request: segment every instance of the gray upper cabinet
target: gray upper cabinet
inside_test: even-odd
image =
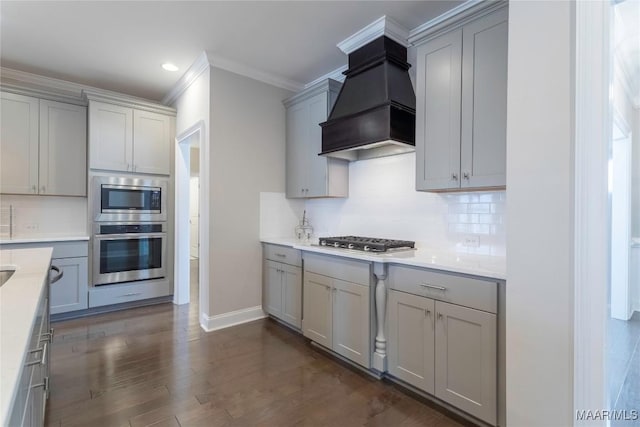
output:
[[[500,188],[506,186],[506,111],[507,69],[507,26],[508,12],[506,8],[501,8],[429,40],[417,47],[417,58],[416,167],[416,190],[440,191],[468,189]]]
[[[170,175],[172,158],[171,153],[175,130],[175,110],[162,105],[146,103],[140,104],[126,98],[106,98],[99,94],[83,91],[89,102],[89,169],[98,170],[126,172],[145,174]]]
[[[86,122],[86,107],[3,92],[1,96],[2,124],[0,139],[0,149],[2,153],[0,164],[0,192],[6,194],[28,194],[74,196],[86,196],[86,149],[87,145]]]
[[[348,162],[344,160],[317,156],[321,151],[322,138],[320,124],[326,120],[340,89],[340,83],[329,79],[311,87],[283,102],[286,108],[286,196],[290,198],[348,197]]]

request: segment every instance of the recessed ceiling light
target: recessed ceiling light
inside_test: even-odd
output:
[[[169,71],[178,71],[178,67],[175,65],[171,63],[165,63],[161,65],[163,69]]]

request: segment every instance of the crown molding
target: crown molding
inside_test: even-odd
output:
[[[82,90],[89,87],[82,85],[67,81],[22,71],[4,67],[0,67],[0,79],[3,88],[11,92],[57,100],[64,100],[61,102],[83,103],[82,94]]]
[[[165,96],[162,100],[162,103],[166,105],[173,105],[176,100],[199,78],[202,73],[209,69],[211,65],[207,53],[203,51],[195,60],[184,74],[180,78]]]
[[[15,93],[79,105],[87,105],[87,101],[92,99],[129,106],[135,106],[141,109],[175,115],[175,109],[164,106],[153,101],[116,92],[102,89],[54,78],[8,68],[0,67],[0,87],[4,90]]]
[[[408,41],[409,31],[394,20],[384,15],[341,42],[337,44],[338,48],[347,55],[374,40],[382,36],[386,36],[405,47],[409,46]]]
[[[292,105],[298,103],[302,101],[310,98],[320,93],[327,92],[333,92],[337,94],[340,90],[342,85],[341,83],[332,79],[325,79],[307,87],[302,91],[282,101],[283,105],[287,108]]]
[[[304,88],[304,84],[293,80],[287,79],[272,73],[266,72],[239,62],[218,56],[209,55],[209,62],[213,67],[221,69],[275,86],[294,92],[296,92]]]
[[[438,35],[444,31],[448,31],[452,29],[452,24],[459,27],[476,18],[508,5],[507,0],[467,0],[467,1],[413,29],[409,32],[408,41],[413,46],[420,44]]]
[[[134,97],[113,92],[109,92],[101,90],[91,89],[84,89],[82,92],[83,97],[89,101],[96,101],[128,107],[169,115],[176,116],[176,109],[140,98]]]
[[[19,84],[15,84],[4,81],[0,84],[0,90],[4,92],[8,92],[25,96],[49,100],[82,106],[86,106],[87,102],[81,97],[73,95],[67,95],[54,91],[41,88],[36,89],[24,86]]]
[[[346,76],[342,73],[348,69],[348,65],[344,65],[308,83],[304,85],[304,89],[308,89],[317,84],[328,79],[334,80],[340,82],[344,82]]]

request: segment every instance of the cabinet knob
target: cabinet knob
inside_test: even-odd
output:
[[[456,173],[452,173],[451,178],[452,180],[457,181],[458,179],[458,175]]]
[[[36,185],[33,185],[32,187],[32,191],[33,193],[37,193],[37,189]]]
[[[465,180],[469,180],[470,178],[470,174],[468,172],[464,172],[463,177]]]
[[[46,192],[46,187],[43,185],[41,188],[41,192],[44,193]]]

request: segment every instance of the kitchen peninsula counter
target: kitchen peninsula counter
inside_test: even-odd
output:
[[[307,244],[302,243],[293,238],[260,238],[262,243],[272,244],[290,247],[298,250],[373,262],[414,266],[477,276],[487,278],[506,280],[506,257],[461,253],[446,250],[422,247],[412,250],[382,253],[375,253],[319,246],[317,243]]]
[[[51,248],[0,250],[0,266],[4,268],[10,267],[15,268],[15,272],[4,285],[0,286],[0,425],[7,425],[9,421],[19,387],[19,383],[25,364],[31,335],[37,316],[41,298],[46,295],[52,252]]]

